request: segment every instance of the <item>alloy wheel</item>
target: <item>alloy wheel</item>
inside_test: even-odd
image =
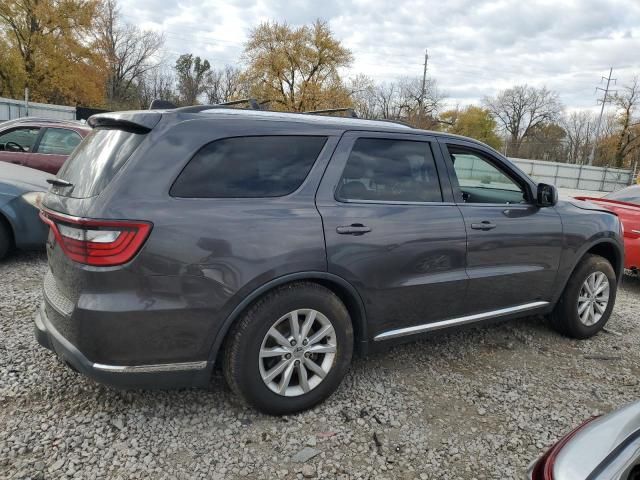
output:
[[[591,326],[599,322],[606,310],[609,302],[610,289],[609,280],[605,274],[599,271],[590,274],[585,280],[581,288],[578,296],[577,307],[578,316],[581,322],[586,326]]]
[[[290,312],[278,319],[267,332],[261,344],[259,355],[259,368],[262,379],[267,387],[277,394],[291,397],[305,394],[317,387],[326,377],[333,366],[337,350],[336,333],[330,320],[319,311],[311,309],[299,309]]]

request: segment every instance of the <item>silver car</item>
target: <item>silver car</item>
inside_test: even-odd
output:
[[[640,480],[640,401],[637,401],[607,415],[590,419],[563,437],[550,449],[529,467],[527,478],[531,480]]]
[[[37,205],[41,196],[47,191],[49,186],[46,180],[53,177],[52,175],[41,171],[0,161],[0,259],[4,258],[13,247],[24,250],[44,248],[49,228],[39,219]]]

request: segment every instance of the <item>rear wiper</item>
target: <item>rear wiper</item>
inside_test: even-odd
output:
[[[46,179],[46,182],[52,185],[62,187],[72,187],[73,183],[67,181],[62,179],[56,178],[50,178]]]

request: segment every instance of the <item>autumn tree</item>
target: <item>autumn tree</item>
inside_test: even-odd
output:
[[[0,67],[3,89],[15,95],[25,87],[29,87],[31,100],[53,103],[97,105],[102,103],[103,80],[99,69],[100,58],[92,51],[88,38],[93,27],[97,9],[97,0],[3,0],[0,4],[0,36],[4,54]]]
[[[197,103],[198,97],[204,93],[206,88],[211,68],[209,61],[190,54],[183,54],[177,60],[175,66],[177,85],[180,101],[185,105],[193,105]]]
[[[614,158],[615,166],[619,168],[624,166],[626,157],[635,150],[640,148],[640,125],[633,125],[633,119],[640,104],[640,79],[636,76],[630,84],[623,87],[621,92],[617,93],[614,98],[615,105],[618,109],[618,117],[619,131],[617,134],[616,146]]]
[[[136,26],[124,23],[121,17],[116,0],[107,0],[102,3],[97,16],[95,31],[95,46],[105,62],[106,78],[106,94],[107,104],[109,108],[135,107],[139,106],[137,101],[138,85],[152,70],[158,68],[158,61],[157,57],[163,45],[164,41],[162,34],[148,30],[142,30]]]
[[[251,31],[245,47],[243,58],[247,65],[246,76],[253,97],[270,102],[271,108],[293,111],[303,111],[316,109],[349,106],[344,104],[349,101],[349,92],[340,77],[338,70],[351,64],[352,54],[333,35],[326,23],[319,20],[311,25],[294,28],[285,23],[271,22],[263,23]]]
[[[452,133],[474,138],[487,144],[496,149],[500,148],[502,143],[496,131],[498,125],[488,109],[470,105],[463,109],[449,110],[442,113],[439,118],[445,131]]]
[[[556,121],[562,112],[562,106],[559,100],[557,93],[547,90],[546,87],[538,88],[525,85],[510,88],[500,92],[494,97],[485,97],[484,103],[508,134],[508,155],[518,156],[524,139],[544,123],[551,123]]]

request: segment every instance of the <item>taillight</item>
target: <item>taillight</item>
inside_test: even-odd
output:
[[[39,212],[41,219],[49,226],[62,250],[72,260],[84,264],[98,266],[115,266],[129,262],[140,249],[148,237],[152,227],[152,223],[140,221],[108,220],[89,219],[70,216],[43,209]]]
[[[567,443],[582,429],[599,417],[592,417],[574,429],[563,437],[535,462],[529,473],[529,480],[554,480],[553,469],[557,456]]]

